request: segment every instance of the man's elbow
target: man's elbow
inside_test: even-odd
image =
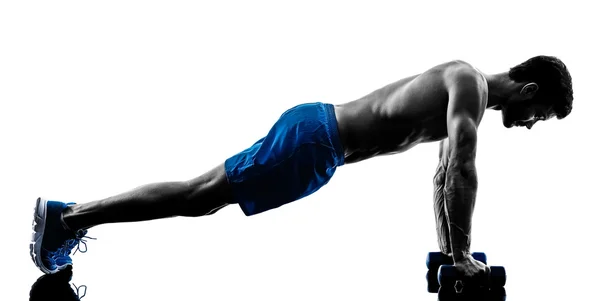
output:
[[[452,165],[459,167],[468,167],[474,164],[477,148],[477,133],[475,129],[471,127],[465,128],[464,126],[453,131],[449,144],[449,166]]]
[[[453,184],[447,182],[453,182],[458,181],[469,185],[470,186],[477,186],[477,172],[474,160],[454,160],[456,161],[450,162],[446,174],[447,184]]]
[[[450,157],[448,161],[448,169],[456,170],[462,172],[473,170],[475,170],[476,148],[475,143],[465,143],[455,148],[456,151],[452,152]]]

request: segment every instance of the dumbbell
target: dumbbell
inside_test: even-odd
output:
[[[443,287],[453,286],[458,290],[462,289],[459,287],[465,286],[467,281],[465,281],[464,276],[459,274],[455,266],[451,265],[441,265],[438,270],[437,279],[440,286]],[[490,266],[489,274],[485,275],[486,279],[482,282],[483,286],[491,288],[496,287],[503,287],[506,282],[506,272],[504,266]]]
[[[464,300],[483,301],[481,300],[490,301],[506,301],[506,292],[505,288],[501,287],[495,288],[480,288],[464,289],[461,293],[457,293],[454,287],[441,287],[437,292],[438,297],[437,301],[451,301]]]

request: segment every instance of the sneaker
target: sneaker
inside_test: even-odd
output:
[[[49,201],[38,197],[36,204],[32,226],[33,230],[32,240],[30,244],[30,254],[32,259],[38,268],[43,272],[47,274],[53,274],[73,264],[70,255],[73,248],[77,246],[75,252],[79,251],[83,253],[87,252],[87,247],[83,238],[91,238],[86,236],[87,230],[72,231],[64,225],[61,214],[68,206],[76,203],[66,203],[54,201]],[[82,251],[79,247],[80,243],[83,243],[86,249]]]

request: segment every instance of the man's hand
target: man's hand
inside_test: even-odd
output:
[[[466,281],[480,284],[484,285],[490,273],[490,267],[479,261],[475,260],[470,254],[460,260],[455,262],[455,266],[457,270],[460,275],[464,275]]]

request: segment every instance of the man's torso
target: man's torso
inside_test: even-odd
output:
[[[453,75],[457,70],[466,68],[477,74],[485,81],[484,75],[465,62],[457,61],[451,61],[434,67],[421,74],[408,77],[392,83],[357,100],[340,105],[336,105],[335,109],[341,141],[345,151],[345,164],[353,163],[377,156],[393,154],[403,152],[420,143],[438,141],[444,139],[448,136],[447,132],[448,84]],[[487,85],[484,85],[486,90],[484,94],[487,98]]]

